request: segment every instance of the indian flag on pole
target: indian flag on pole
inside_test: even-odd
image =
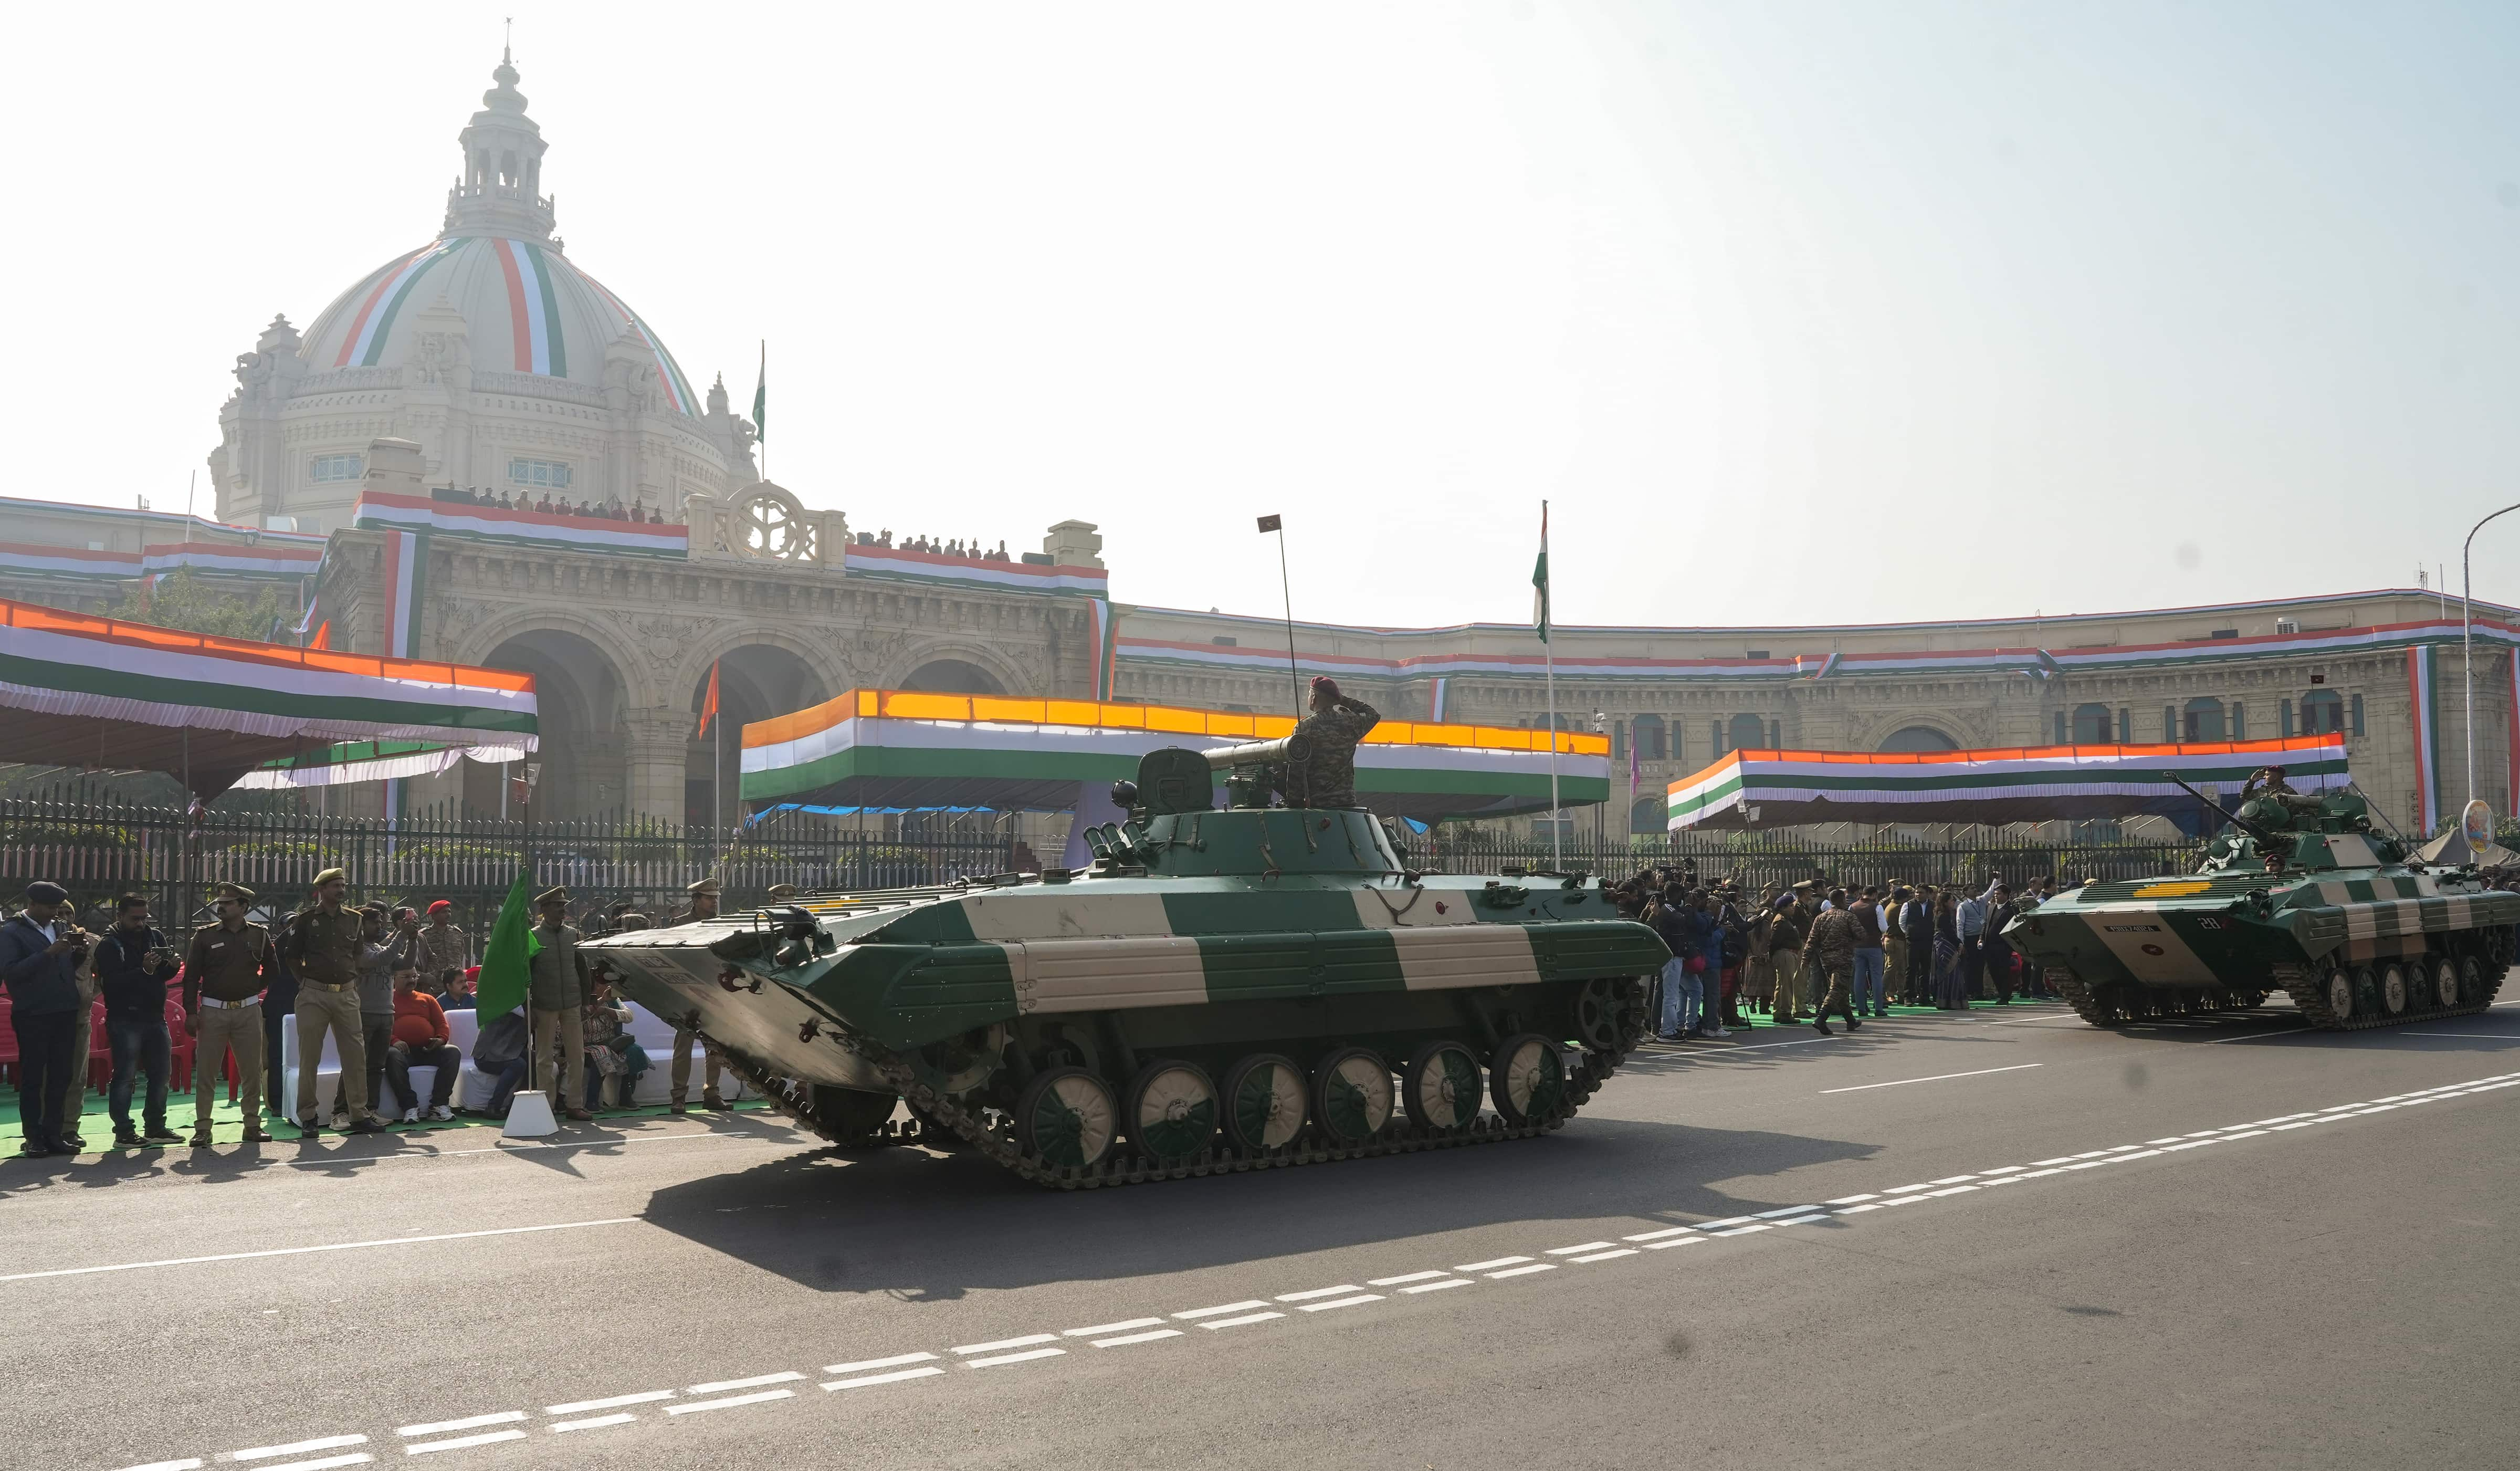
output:
[[[1534,589],[1533,620],[1540,640],[1546,644],[1550,639],[1550,594],[1548,537],[1548,509],[1544,501],[1540,547],[1532,577]]]

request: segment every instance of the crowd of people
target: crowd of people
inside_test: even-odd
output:
[[[25,1155],[79,1154],[95,1019],[101,1009],[112,1072],[106,1098],[117,1149],[189,1142],[168,1128],[169,1086],[179,1028],[193,1050],[194,1147],[209,1147],[215,1095],[233,1061],[246,1142],[266,1142],[263,1101],[310,1138],[327,1126],[351,1134],[453,1120],[463,1055],[454,1044],[447,1013],[476,1009],[481,956],[443,898],[419,910],[378,901],[348,904],[346,874],[335,868],[318,875],[307,904],[268,927],[249,918],[258,896],[234,882],[214,886],[211,922],[175,941],[157,926],[145,895],[120,895],[98,929],[80,926],[67,889],[46,881],[28,886],[22,911],[0,926],[0,981],[8,994]],[[651,1058],[629,1031],[635,1016],[620,991],[621,977],[578,947],[589,935],[568,922],[569,894],[557,888],[536,896],[526,1004],[479,1021],[471,1057],[492,1093],[474,1112],[504,1119],[520,1087],[549,1085],[560,1112],[574,1120],[592,1120],[608,1081],[616,1107],[628,1107]],[[696,1034],[677,1030],[671,1049],[669,1111],[685,1113]],[[668,925],[715,918],[721,893],[716,880],[698,881]],[[724,1062],[713,1048],[702,1048],[702,1108],[724,1110]],[[589,919],[596,933],[650,928],[651,918],[620,902]],[[293,1026],[299,1059],[294,1099],[283,1113],[283,1030]],[[329,1111],[322,1107],[317,1065],[329,1035],[340,1067]]]
[[[923,536],[904,539],[895,549],[894,534],[888,528],[878,532],[858,532],[856,539],[858,544],[873,547],[903,550],[991,562],[1011,562],[1014,560],[1002,539],[995,550],[985,550],[975,538],[968,542],[960,538],[939,541]]]
[[[1724,1036],[1760,1016],[1775,1024],[1805,1022],[1826,1034],[1833,1015],[1853,1031],[1867,1018],[1887,1017],[1891,1003],[1965,1010],[1973,999],[2053,998],[2044,977],[2002,938],[2010,921],[2057,891],[2052,877],[2026,884],[2018,894],[1999,875],[1982,888],[1962,884],[1838,887],[1812,880],[1767,887],[1754,901],[1737,876],[1702,884],[1693,868],[1645,869],[1615,887],[1618,912],[1653,927],[1674,954],[1653,983],[1647,1017],[1657,1036],[1667,1040]]]
[[[643,498],[626,506],[616,497],[600,503],[590,498],[582,503],[572,503],[565,495],[554,496],[547,491],[530,501],[524,492],[488,491],[468,487],[440,486],[431,490],[432,499],[442,502],[588,520],[661,525],[666,524],[660,510],[647,508]]]

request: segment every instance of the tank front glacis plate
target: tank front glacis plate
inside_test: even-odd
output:
[[[1290,878],[1266,884],[1241,879],[1104,880],[982,891],[911,909],[796,977],[831,1014],[889,1048],[904,1049],[1023,1016],[1508,986],[1592,976],[1649,974],[1669,957],[1659,939],[1644,926],[1619,920],[1599,891],[1480,889],[1432,878],[1418,886]]]

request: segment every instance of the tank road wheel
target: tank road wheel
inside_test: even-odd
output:
[[[2473,1001],[2481,995],[2484,972],[2478,961],[2472,957],[2466,957],[2458,963],[2460,993],[2465,1000]]]
[[[2437,959],[2434,969],[2434,990],[2436,1005],[2445,1010],[2456,1007],[2459,1003],[2461,989],[2459,964],[2448,957]]]
[[[1583,983],[1574,1001],[1575,1034],[1589,1050],[1625,1053],[1642,1039],[1644,1018],[1637,1001],[1635,982],[1622,978],[1597,978]]]
[[[1216,1084],[1202,1069],[1182,1061],[1157,1061],[1143,1068],[1128,1089],[1125,1114],[1130,1138],[1148,1155],[1168,1165],[1192,1159],[1208,1147],[1218,1128],[1221,1111]]]
[[[1018,1148],[1051,1167],[1077,1170],[1091,1169],[1104,1158],[1116,1137],[1119,1110],[1109,1088],[1099,1077],[1081,1068],[1066,1067],[1040,1073],[1018,1098],[1013,1123]]]
[[[1365,1048],[1344,1048],[1331,1053],[1316,1068],[1312,1091],[1313,1119],[1337,1146],[1354,1147],[1367,1143],[1388,1124],[1395,1104],[1390,1068],[1378,1055]]]
[[[2380,984],[2382,1003],[2387,1013],[2393,1016],[2401,1014],[2406,1010],[2408,998],[2408,983],[2406,969],[2402,964],[2392,963],[2383,968]]]
[[[1536,1034],[1525,1033],[1507,1037],[1498,1047],[1491,1069],[1491,1093],[1498,1112],[1508,1126],[1523,1126],[1552,1116],[1562,1104],[1565,1085],[1564,1062],[1555,1041]]]
[[[2340,967],[2332,972],[2327,983],[2327,1003],[2335,1022],[2341,1025],[2356,1014],[2361,980],[2367,973],[2358,968]]]
[[[1241,1059],[1227,1075],[1224,1095],[1224,1127],[1233,1144],[1247,1153],[1258,1154],[1277,1149],[1294,1141],[1306,1119],[1306,1079],[1303,1070],[1283,1055],[1258,1054]]]
[[[1458,1131],[1475,1121],[1481,1108],[1481,1075],[1477,1061],[1468,1048],[1456,1041],[1436,1041],[1420,1049],[1403,1074],[1403,1092],[1408,1115],[1419,1127],[1436,1132]]]

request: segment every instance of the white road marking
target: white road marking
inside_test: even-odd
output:
[[[1706,1238],[1697,1234],[1681,1238],[1649,1242],[1644,1245],[1644,1250],[1657,1250],[1702,1243]]]
[[[440,1451],[466,1448],[495,1443],[526,1439],[526,1432],[516,1428],[469,1436],[406,1445],[406,1455],[419,1455]]]
[[[554,1423],[549,1428],[555,1432],[562,1433],[600,1428],[636,1421],[637,1416],[626,1411]]]
[[[1241,1302],[1182,1311],[1172,1314],[1174,1318],[1184,1320],[1195,1320],[1225,1313],[1239,1312],[1268,1306],[1264,1300],[1249,1300]]]
[[[1718,1237],[1732,1237],[1769,1230],[1770,1226],[1763,1222],[1750,1224],[1711,1233]]]
[[[1277,1311],[1261,1311],[1235,1317],[1201,1322],[1200,1326],[1209,1329],[1223,1329],[1284,1317],[1284,1313]]]
[[[333,1456],[279,1463],[263,1468],[263,1471],[331,1471],[335,1468],[369,1463],[375,1459],[371,1453],[361,1451]]]
[[[1931,1189],[1930,1182],[1918,1182],[1891,1188],[1882,1193],[1892,1196],[1899,1196]]]
[[[364,1433],[321,1438],[275,1446],[255,1448],[235,1451],[228,1458],[238,1461],[249,1461],[366,1444],[368,1438]]]
[[[1151,1331],[1095,1340],[1093,1346],[1099,1349],[1106,1349],[1143,1343],[1174,1337],[1183,1336],[1182,1330],[1166,1328]]]
[[[1824,1203],[1835,1206],[1853,1205],[1875,1199],[1875,1195],[1871,1193],[1861,1193],[1855,1195],[1834,1199]]]
[[[1459,1265],[1454,1270],[1465,1273],[1483,1272],[1491,1269],[1529,1262],[1534,1259],[1523,1256],[1509,1256],[1483,1262]]]
[[[1491,1280],[1516,1277],[1544,1271],[1557,1269],[1556,1264],[1545,1263],[1511,1268],[1487,1274]]]
[[[455,1420],[400,1427],[395,1434],[405,1438],[415,1438],[520,1421],[526,1418],[526,1412],[520,1409],[491,1413]]]
[[[1696,1228],[1688,1226],[1678,1226],[1626,1236],[1621,1239],[1631,1242],[1646,1242],[1688,1233]]]
[[[1056,1342],[1059,1335],[1049,1333],[1038,1333],[1008,1339],[957,1347],[950,1351],[956,1354],[968,1356]]]
[[[2444,1037],[2457,1039],[2480,1039],[2520,1040],[2520,1037],[2514,1037],[2507,1034],[2481,1033],[2469,1034],[2448,1034],[2408,1031],[2397,1034],[2405,1035],[2434,1037]]]
[[[1963,1193],[1967,1193],[1979,1190],[1979,1186],[1971,1184],[1963,1184],[1930,1192],[1926,1198],[1941,1198]]]
[[[2255,1129],[2242,1132],[2228,1133],[2225,1134],[2219,1142],[2228,1142],[2233,1140],[2260,1136],[2269,1131],[2262,1129]]]
[[[1275,1300],[1282,1303],[1299,1303],[1318,1299],[1357,1293],[1360,1289],[1355,1284],[1345,1284],[1328,1288],[1308,1290],[1280,1296]]]
[[[1045,1348],[1022,1352],[976,1358],[967,1360],[967,1366],[975,1368],[1015,1363],[1064,1355],[1066,1350],[1058,1348]]]
[[[1981,1172],[1987,1176],[2002,1175],[2018,1172],[2026,1168],[2022,1166],[2009,1166],[1995,1167]]]
[[[835,1375],[845,1375],[935,1360],[939,1356],[929,1352],[920,1352],[874,1359],[825,1365],[823,1372]]]
[[[1827,1212],[1799,1217],[1775,1222],[1778,1226],[1790,1226],[1817,1222],[1828,1218]]]
[[[204,1464],[201,1457],[190,1457],[181,1459],[156,1462],[122,1468],[119,1471],[199,1471]]]
[[[783,1371],[776,1373],[691,1386],[688,1392],[694,1395],[714,1395],[737,1390],[749,1389],[774,1384],[799,1381],[805,1376],[799,1371]]]
[[[1707,1221],[1699,1223],[1697,1228],[1702,1231],[1712,1231],[1721,1227],[1737,1225],[1749,1222],[1754,1218],[1743,1216]]]
[[[1883,1207],[1878,1204],[1863,1204],[1840,1210],[1836,1214],[1840,1216],[1848,1216],[1875,1211]]]
[[[666,1390],[638,1393],[546,1406],[546,1414],[565,1415],[650,1402],[674,1398],[675,1392]]]
[[[0,1282],[8,1282],[261,1259],[350,1250],[387,1247],[633,1223],[639,1218],[618,1218],[592,1220],[433,1234],[201,1256],[56,1269],[0,1275]]]
[[[1610,1247],[1613,1243],[1603,1240],[1564,1247],[1546,1249],[1547,1255],[1563,1256],[1595,1251]]]
[[[1587,1264],[1639,1255],[1639,1250],[1632,1248],[1619,1248],[1572,1258],[1573,1263]]]
[[[1936,1186],[1950,1185],[1976,1178],[1974,1173],[1964,1173],[1958,1175],[1936,1179],[1928,1182]]]
[[[1868,1090],[1921,1082],[1989,1075],[2044,1067],[2042,1063],[2031,1063],[2004,1067],[1861,1085],[1821,1090],[1822,1096],[1846,1092]]]
[[[1418,1294],[1473,1285],[1470,1280],[1462,1278],[1449,1279],[1401,1288],[1403,1294]]]
[[[1805,1215],[1820,1208],[1813,1205],[1799,1205],[1794,1207],[1759,1213],[1756,1219],[1777,1219],[1784,1217]]]
[[[840,1391],[905,1381],[943,1374],[945,1370],[940,1366],[929,1365],[921,1367],[871,1374],[822,1383],[822,1388],[828,1391]]]
[[[1302,1305],[1298,1310],[1316,1312],[1346,1308],[1368,1303],[1385,1300],[1381,1294],[1362,1294],[1322,1302],[1315,1302]]]
[[[1067,1337],[1095,1338],[1158,1325],[1164,1320],[1160,1317],[1149,1316],[1130,1319],[1091,1327],[1062,1330]]]
[[[783,1389],[728,1397],[702,1402],[666,1405],[666,1414],[673,1415],[700,1412],[792,1398],[794,1391]]]
[[[1391,1277],[1369,1279],[1369,1286],[1387,1287],[1427,1280],[1450,1275],[1443,1271],[1430,1269]]]

